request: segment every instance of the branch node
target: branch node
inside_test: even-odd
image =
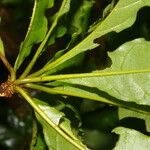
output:
[[[5,82],[0,85],[0,97],[13,97],[11,96],[15,93],[14,86],[15,86],[14,82],[8,81]]]

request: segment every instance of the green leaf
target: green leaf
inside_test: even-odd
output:
[[[64,34],[68,31],[67,30],[64,26],[60,25],[62,26],[58,26],[55,30],[55,31],[50,38],[48,42],[48,45],[51,45],[55,43],[55,39],[58,38],[62,37],[64,35],[66,35]]]
[[[36,76],[41,74],[49,70],[51,70],[57,67],[58,66],[82,52],[93,49],[99,46],[99,44],[94,42],[95,39],[100,37],[110,32],[114,31],[119,32],[129,27],[133,24],[136,19],[136,16],[139,9],[145,6],[150,6],[150,1],[144,0],[145,1],[137,0],[129,0],[128,2],[125,0],[120,0],[116,5],[112,11],[104,21],[99,24],[95,30],[82,41],[76,46],[68,52],[59,58],[55,61],[43,68],[31,76]]]
[[[91,129],[85,129],[84,138],[86,142],[86,143],[91,149],[92,150],[112,150],[113,145],[111,144],[114,143],[114,141],[116,137],[110,133],[107,132],[102,130],[98,130],[91,128],[93,129],[89,128]]]
[[[95,30],[100,24],[101,23],[102,23],[105,18],[109,15],[115,6],[116,0],[112,0],[110,4],[107,5],[103,11],[102,18],[100,18],[93,23],[90,27],[88,31],[89,33]]]
[[[90,14],[91,14],[91,10],[95,2],[92,0],[83,0],[82,4],[80,6],[74,15],[74,11],[73,14],[70,15],[73,15],[71,22],[69,25],[69,34],[71,34],[71,41],[69,45],[72,46],[73,46],[73,44],[77,39],[77,38],[82,39],[85,35],[88,29]],[[80,35],[80,38],[79,37]]]
[[[70,110],[72,115],[74,115],[74,119],[77,119],[79,122],[77,126],[78,127],[80,127],[82,123],[81,122],[81,118],[79,113],[76,108],[72,105],[68,103],[65,103],[61,101],[60,100],[59,104],[55,105],[55,108],[59,111],[64,111],[62,110],[66,111],[64,110],[69,109]]]
[[[144,114],[134,111],[123,108],[119,108],[119,113],[118,111],[119,115],[119,119],[124,119],[122,118],[130,117],[137,118],[145,120],[145,124],[148,132],[150,132],[150,115],[146,114]]]
[[[30,146],[30,150],[45,150],[46,149],[46,145],[44,141],[44,138],[42,136],[40,132],[38,132],[38,128],[37,123],[33,118],[32,136],[32,138]]]
[[[81,149],[87,149],[85,145],[83,145],[79,139],[76,138],[72,131],[72,129],[70,123],[70,122],[66,117],[65,119],[65,114],[57,110],[53,107],[51,107],[47,104],[41,101],[36,99],[35,101],[38,106],[43,112],[47,117],[48,119],[54,123],[56,127],[55,128],[52,128],[49,123],[44,120],[40,115],[36,113],[36,116],[39,121],[42,125],[43,127],[43,131],[46,143],[49,148],[50,149],[54,149],[54,150],[63,148],[64,149],[72,150]],[[63,136],[58,132],[54,129],[57,127],[58,128],[63,132]],[[72,143],[69,142],[72,141],[74,142]],[[75,146],[73,143],[76,143]]]
[[[118,127],[113,130],[114,133],[115,131],[115,133],[120,135],[119,138],[119,140],[116,145],[114,149],[115,150],[138,150],[136,149],[143,150],[149,150],[150,148],[150,137],[139,132],[135,130],[122,127]]]
[[[77,37],[81,34],[83,34],[80,36],[84,36],[85,35],[88,28],[88,23],[90,15],[90,12],[92,7],[94,3],[94,1],[92,0],[86,1],[88,0],[83,0],[83,2],[78,6],[80,7],[76,10],[72,12],[71,10],[69,13],[69,10],[73,7],[78,7],[73,5],[78,5],[79,2],[73,1],[71,3],[71,7],[70,5],[70,1],[67,2],[66,5],[59,15],[60,21],[53,34],[50,39],[49,45],[55,42],[55,38],[57,38],[62,37],[67,31],[67,34],[71,35],[71,41],[69,42],[69,46],[67,46],[67,49],[72,45]],[[56,18],[58,16],[57,14],[53,17]],[[64,15],[65,13],[65,17],[61,18]],[[67,12],[67,16],[66,14]],[[62,25],[59,25],[60,24]]]
[[[74,150],[82,150],[89,149],[84,145],[83,145],[81,141],[73,134],[72,129],[70,125],[70,121],[67,119],[63,113],[50,106],[46,103],[37,99],[35,99],[33,100],[28,94],[28,93],[21,88],[17,86],[15,88],[26,100],[32,107],[35,111],[36,116],[43,127],[45,140],[47,145],[50,149],[62,149],[63,146],[63,149]]]
[[[32,133],[32,138],[30,146],[30,150],[33,150],[34,148],[35,143],[36,145],[37,135],[37,124],[35,120],[33,119]]]
[[[125,74],[130,70],[149,70],[150,58],[149,60],[150,54],[150,42],[143,39],[137,39],[126,43],[122,45],[115,51],[109,53],[109,57],[111,58],[112,62],[112,63],[111,67],[106,69],[102,71],[102,73],[115,72],[120,71],[124,72],[124,75],[119,75],[106,76],[83,78],[71,79],[61,80],[62,82],[66,82],[68,83],[81,85],[90,87],[94,87],[109,94],[110,95],[118,99],[128,102],[134,102],[138,104],[149,105],[150,105],[150,95],[149,84],[147,83],[150,83],[149,73],[144,73],[140,72],[137,74]],[[95,73],[98,72],[97,70]]]
[[[36,143],[33,148],[33,150],[46,150],[47,148],[46,143],[45,145],[44,138],[40,135],[38,133]],[[30,150],[32,150],[31,148]]]
[[[4,57],[5,56],[5,52],[3,42],[1,38],[0,39],[0,55],[1,53]]]
[[[20,49],[20,51],[14,66],[15,70],[17,70],[20,66],[24,60],[31,52],[31,50],[34,44],[36,44],[42,41],[44,38],[48,29],[47,26],[48,26],[48,22],[45,16],[45,13],[46,9],[53,7],[54,3],[54,0],[35,0],[35,2],[31,19],[27,34],[26,35],[25,39],[22,43]],[[39,19],[40,17],[40,21]]]
[[[70,0],[64,0],[62,4],[62,6],[60,10],[56,15],[55,13],[53,24],[52,22],[52,27],[55,28],[55,29],[49,39],[48,44],[49,45],[51,45],[55,43],[55,39],[58,38],[59,38],[66,34],[67,30],[67,29],[63,24],[62,22],[61,25],[58,24],[59,20],[65,15],[69,12],[70,8]],[[62,20],[65,22],[66,19]]]
[[[58,22],[59,18],[67,12],[69,11],[70,7],[70,0],[63,0],[61,4],[61,6],[57,14],[56,15],[54,20],[49,30],[44,39],[38,48],[31,61],[24,71],[20,77],[21,78],[23,78],[28,75],[32,68],[36,62],[38,58],[45,48],[46,45],[50,37],[52,36],[52,40],[53,38],[52,33],[56,30],[54,30]]]
[[[104,18],[112,11],[115,4],[116,0],[112,0],[110,4],[107,5],[103,12],[103,18]]]
[[[66,48],[62,50],[57,52],[55,55],[46,65],[50,64],[53,61],[57,59],[63,55],[68,49],[72,47],[82,39],[85,35],[88,28],[88,23],[92,6],[94,5],[94,1],[92,0],[89,1],[85,0],[84,0],[76,12],[73,12],[73,14],[69,14],[72,16],[72,21],[68,20],[68,22],[70,22],[67,28],[69,28],[68,31],[68,33],[71,37],[71,39],[69,43]],[[43,75],[51,74],[57,71],[59,71],[65,68],[67,68],[71,66],[75,66],[80,65],[84,57],[84,54],[79,54],[81,55],[78,55],[72,59],[67,61],[58,67],[52,70],[50,70],[44,74]],[[55,40],[53,37],[52,40],[51,38],[53,44]],[[72,4],[74,8],[74,4],[76,4],[76,2],[75,2]],[[63,32],[63,31],[64,30],[60,31]],[[70,20],[70,17],[69,18]],[[57,36],[57,33],[56,34]]]

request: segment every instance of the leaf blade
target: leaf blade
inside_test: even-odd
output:
[[[46,114],[51,121],[63,131],[65,131],[66,135],[67,136],[71,139],[72,138],[76,144],[76,145],[74,145],[70,143],[68,143],[67,139],[62,137],[61,135],[56,132],[54,128],[50,128],[52,127],[46,122],[37,114],[36,115],[37,118],[42,125],[43,126],[43,130],[46,142],[49,149],[61,149],[63,146],[64,150],[66,148],[69,150],[75,150],[77,149],[77,145],[79,146],[78,148],[81,149],[86,149],[86,146],[84,145],[73,135],[72,130],[70,125],[70,121],[66,118],[65,119],[65,115],[61,112],[60,112],[53,107],[50,107],[48,104],[44,103],[40,103],[42,102],[41,100],[39,104],[39,100],[35,99],[37,100],[34,99],[39,108]]]
[[[58,66],[82,52],[96,48],[96,47],[100,45],[98,43],[94,43],[94,39],[95,39],[108,33],[114,31],[119,32],[131,26],[134,22],[136,18],[137,11],[141,8],[145,6],[150,6],[150,2],[143,1],[139,0],[131,0],[128,2],[125,1],[127,0],[120,0],[116,5],[113,10],[103,22],[98,25],[96,29],[81,42],[76,46],[68,52],[50,64],[33,74],[30,76],[36,76],[41,74],[49,70],[50,69],[54,69]],[[120,17],[117,16],[119,15]]]
[[[62,148],[63,144],[60,140],[59,143],[56,142],[58,142],[57,139],[58,136],[62,138],[60,139],[67,142],[64,145],[65,146],[67,145],[70,149],[71,150],[73,149],[74,150],[78,149],[83,150],[88,148],[86,146],[82,144],[82,142],[77,139],[73,134],[73,132],[71,136],[70,133],[71,132],[64,132],[64,130],[59,126],[52,121],[50,116],[49,111],[51,111],[51,107],[46,104],[45,102],[41,101],[35,102],[23,89],[17,86],[16,88],[15,86],[16,91],[20,93],[27,101],[33,108],[40,118],[41,118],[44,123],[43,125],[45,125],[47,129],[47,125],[48,126],[48,130],[45,131],[46,137],[46,142],[50,142],[49,139],[49,138],[51,135],[52,132],[56,138],[51,138],[52,141],[53,139],[54,145],[50,148],[56,147],[54,146],[58,146],[54,144],[58,144],[60,145],[60,149]],[[46,106],[46,113],[44,109],[42,110],[41,108],[45,107],[44,106]],[[51,131],[49,136],[46,135],[49,133],[49,132],[51,128]],[[61,119],[62,113],[60,116],[59,114],[59,119]],[[49,147],[52,144],[47,143]],[[38,105],[43,106],[44,107],[38,107],[40,106]],[[56,109],[55,112],[58,112]],[[55,109],[53,108],[52,108],[53,110]],[[58,123],[57,120],[56,123]],[[60,122],[59,123],[60,125]]]
[[[150,81],[149,77],[149,73],[139,74],[131,74],[120,76],[96,77],[88,78],[61,80],[65,82],[73,84],[81,85],[89,87],[94,87],[99,89],[108,93],[112,96],[124,101],[129,102],[134,102],[138,104],[141,104],[150,105],[149,96],[150,98],[149,84],[148,84]],[[112,66],[102,71],[102,73],[105,72],[121,71],[139,69],[149,69],[149,59],[150,53],[149,49],[150,45],[150,42],[146,41],[143,39],[137,39],[130,42],[128,42],[119,47],[116,51],[112,52],[109,53],[109,55],[112,60]]]
[[[47,27],[48,23],[46,18],[45,15],[45,10],[49,8],[53,7],[54,3],[54,1],[44,0],[35,0],[34,6],[30,23],[25,39],[22,43],[20,47],[20,50],[14,66],[14,69],[17,70],[20,66],[24,60],[31,52],[31,50],[34,44],[36,44],[40,42],[44,39],[45,36],[47,31]],[[40,17],[40,22],[39,20]]]
[[[21,78],[22,78],[26,77],[31,70],[34,65],[36,62],[39,56],[42,52],[48,41],[48,39],[54,37],[50,34],[52,34],[57,24],[59,18],[67,12],[69,11],[70,7],[70,0],[64,0],[62,3],[57,15],[56,16],[48,32],[40,45],[37,50],[28,66],[27,66],[25,70],[20,77]]]
[[[120,135],[119,140],[116,145],[114,149],[115,150],[128,150],[126,149],[131,150],[137,150],[137,148],[140,149],[149,150],[150,148],[150,137],[143,134],[135,130],[122,127],[117,127],[119,128],[115,128],[113,131],[114,133],[115,131],[115,133]]]

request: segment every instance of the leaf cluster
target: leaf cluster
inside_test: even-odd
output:
[[[100,2],[93,0],[65,0],[57,2],[53,0],[35,0],[34,3],[30,24],[24,40],[20,45],[19,53],[13,68],[9,63],[6,58],[2,40],[0,38],[0,57],[3,62],[10,73],[8,80],[11,83],[9,87],[1,88],[0,95],[6,97],[10,94],[16,93],[24,98],[30,105],[34,111],[32,137],[30,148],[31,150],[46,149],[54,149],[52,150],[63,149],[74,150],[78,149],[82,150],[91,148],[94,149],[109,149],[114,147],[114,150],[121,149],[125,150],[130,149],[135,149],[139,146],[145,150],[148,150],[150,146],[148,133],[150,129],[149,124],[150,106],[150,93],[149,86],[150,80],[149,76],[150,72],[150,57],[150,42],[147,40],[149,36],[147,26],[142,26],[143,36],[135,37],[130,40],[128,30],[132,29],[137,18],[138,13],[141,8],[150,6],[150,2],[146,0],[121,0],[117,1],[113,0],[105,4],[106,7],[98,11],[96,15],[93,13],[95,8]],[[128,118],[138,118],[144,120],[146,128],[144,132],[140,131],[135,128],[127,127],[121,122]],[[115,41],[115,36],[121,36],[122,32],[128,33],[126,43],[121,38],[116,45]],[[90,55],[92,50],[98,51],[95,57]],[[97,66],[96,60],[98,60],[100,67]],[[105,144],[99,143],[103,139]],[[108,148],[107,143],[111,143]],[[42,134],[40,130],[42,127]],[[119,136],[118,140],[116,134]]]

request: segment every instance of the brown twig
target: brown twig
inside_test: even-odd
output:
[[[10,81],[14,81],[16,78],[16,74],[13,68],[4,55],[0,54],[0,58],[10,73]]]

